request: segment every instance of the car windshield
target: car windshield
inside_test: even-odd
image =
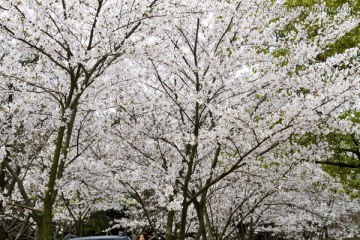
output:
[[[129,238],[125,237],[111,236],[94,236],[90,237],[86,237],[72,238],[69,240],[126,240]]]

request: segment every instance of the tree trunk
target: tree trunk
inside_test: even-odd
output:
[[[166,240],[172,240],[173,238],[173,233],[172,231],[174,219],[175,213],[174,211],[169,211],[167,217],[166,234]]]
[[[57,140],[51,167],[50,174],[47,186],[47,190],[45,194],[43,210],[40,217],[39,221],[37,222],[38,228],[38,237],[37,235],[38,240],[48,240],[52,239],[52,221],[53,213],[52,211],[53,205],[57,196],[57,190],[55,189],[56,181],[61,153],[63,139],[64,137],[65,127],[61,126],[58,131]]]
[[[3,227],[1,225],[0,227],[0,239],[6,239],[6,233]]]
[[[53,231],[52,226],[52,204],[50,204],[46,202],[44,202],[44,212],[43,212],[41,220],[37,223],[38,230],[37,235],[37,240],[49,240],[53,239],[52,235]]]
[[[188,208],[188,203],[187,203],[184,201],[183,200],[183,205],[181,214],[180,227],[179,236],[179,240],[184,240],[185,238],[186,224]]]
[[[199,202],[201,203],[195,201],[194,204],[197,213],[199,224],[199,228],[195,238],[195,240],[200,240],[202,235],[203,238],[201,239],[207,239],[206,237],[206,233],[204,217],[204,206],[202,202]]]
[[[210,220],[209,215],[205,204],[204,214],[206,227],[207,227],[208,231],[207,230],[208,235],[208,239],[211,240],[215,240],[215,238],[213,230],[214,230]]]
[[[195,207],[197,214],[199,223],[199,227],[198,232],[195,238],[195,240],[200,240],[202,235],[202,239],[208,239],[207,234],[207,230],[211,232],[211,227],[210,227],[207,229],[206,226],[205,211],[206,213],[206,202],[207,190],[205,190],[201,195],[200,203],[195,199],[193,203]]]
[[[75,235],[78,236],[82,236],[84,235],[84,231],[83,226],[84,221],[82,217],[79,217],[75,222]]]

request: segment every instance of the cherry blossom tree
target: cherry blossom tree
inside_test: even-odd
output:
[[[104,0],[84,1],[0,1],[0,19],[1,63],[0,67],[2,104],[1,109],[1,172],[7,175],[1,179],[8,183],[2,185],[2,205],[17,206],[36,222],[38,229],[37,239],[52,239],[53,207],[64,186],[57,184],[63,177],[67,167],[88,151],[92,143],[101,137],[96,129],[99,125],[99,112],[110,106],[108,93],[104,93],[104,89],[109,90],[121,80],[121,62],[125,53],[133,51],[133,46],[146,35],[145,21],[153,16],[153,11],[162,12],[157,0],[145,2],[141,1],[108,1]],[[165,2],[162,7],[167,7]]]
[[[184,240],[188,232],[195,231],[195,239],[211,238],[211,227],[205,222],[210,208],[212,191],[217,185],[228,187],[223,182],[231,176],[248,168],[248,176],[257,176],[259,162],[278,164],[279,171],[268,171],[273,175],[267,179],[278,179],[298,158],[284,158],[284,152],[288,154],[293,149],[289,141],[294,134],[321,131],[319,123],[330,120],[347,109],[354,107],[358,90],[358,46],[319,62],[317,58],[329,45],[359,23],[359,16],[351,16],[345,11],[339,11],[335,16],[311,11],[301,23],[296,20],[303,13],[298,8],[291,11],[280,11],[286,9],[269,5],[263,1],[228,3],[223,2],[206,7],[207,11],[181,18],[165,18],[162,27],[155,30],[153,37],[139,47],[138,55],[133,56],[128,66],[139,70],[132,74],[140,83],[129,87],[123,98],[128,98],[132,105],[122,107],[114,121],[114,138],[110,141],[120,150],[113,162],[121,171],[118,178],[128,189],[144,210],[144,215],[151,227],[159,227],[166,230],[167,239],[173,239],[172,235]],[[259,191],[259,204],[279,192],[276,184]],[[321,22],[319,34],[314,36],[307,29]],[[246,190],[246,181],[232,180],[238,188]],[[230,195],[229,191],[225,196],[230,205],[237,195]],[[344,62],[352,67],[346,69],[338,68]],[[259,177],[250,182],[267,183]],[[252,213],[251,206],[248,211],[241,209],[243,214]],[[286,159],[291,164],[283,164]],[[306,184],[301,186],[306,189]]]
[[[310,208],[324,200],[306,189],[318,189],[332,197],[330,188],[320,189],[327,180],[319,170],[314,181],[306,180],[297,162],[306,149],[295,151],[289,141],[297,134],[323,131],[319,123],[337,124],[338,115],[354,107],[359,89],[357,46],[318,62],[318,58],[327,47],[359,24],[359,17],[341,9],[334,15],[310,11],[304,19],[301,9],[285,9],[279,0],[271,5],[262,0],[250,1],[117,1],[113,0],[59,1],[14,1],[0,1],[0,60],[1,120],[0,153],[1,161],[0,178],[2,214],[8,214],[16,208],[22,210],[24,226],[36,222],[38,239],[51,239],[53,218],[80,221],[85,211],[117,207],[133,198],[137,203],[128,202],[137,212],[132,214],[142,218],[132,222],[132,227],[147,223],[157,233],[165,231],[167,239],[184,239],[191,233],[195,239],[227,239],[237,233],[244,238],[244,233],[239,230],[249,228],[251,235],[258,229],[267,229],[266,224],[274,224],[274,231],[280,232],[279,226],[287,222],[288,226],[284,231],[290,232],[306,218],[326,226],[343,212],[343,207],[323,206],[320,213]],[[305,210],[309,215],[295,210],[293,220],[279,217],[291,207]],[[319,25],[317,35],[308,30]],[[306,194],[302,199],[297,196],[299,192]],[[337,213],[329,218],[332,208]]]

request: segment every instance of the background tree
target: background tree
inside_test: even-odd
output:
[[[332,126],[324,126],[324,131],[317,135],[316,134],[308,133],[300,139],[300,144],[308,146],[314,143],[314,152],[321,147],[325,147],[325,153],[323,159],[316,159],[315,162],[323,165],[324,170],[344,184],[345,191],[353,197],[358,196],[359,183],[358,172],[359,165],[358,148],[358,132],[357,128],[358,120],[358,107],[356,104],[353,109],[348,112],[343,112],[338,116],[340,120],[332,121],[339,124]],[[335,55],[344,52],[348,49],[353,48],[358,46],[360,39],[360,24],[357,24],[352,30],[346,33],[336,41],[327,45],[323,53],[319,54],[316,60],[322,61]],[[316,5],[317,1],[306,1],[287,1],[287,6],[290,7],[302,6],[306,8],[316,8],[319,10],[326,11],[328,14],[333,15],[340,10],[343,4],[347,4],[347,11],[353,15],[358,16],[360,5],[358,1],[348,1],[330,0],[322,1],[323,5],[320,7]],[[351,72],[351,67],[346,65],[346,63],[342,63],[336,68],[348,68]],[[318,32],[316,25],[315,28],[309,28],[309,31]],[[353,56],[359,60],[359,52]],[[353,73],[358,75],[358,70]],[[332,130],[327,129],[332,127]]]
[[[0,26],[2,63],[0,67],[2,95],[6,97],[15,92],[14,99],[2,108],[2,117],[11,118],[11,125],[3,130],[8,132],[2,135],[2,154],[1,167],[5,169],[10,179],[16,183],[16,189],[12,195],[5,192],[3,203],[21,208],[36,222],[38,230],[37,239],[52,239],[53,207],[63,187],[57,183],[63,177],[67,167],[77,160],[79,156],[87,152],[92,143],[100,136],[96,131],[96,112],[109,105],[103,105],[107,98],[99,99],[100,92],[104,92],[104,86],[111,86],[118,82],[121,72],[120,68],[113,69],[122,61],[125,52],[130,52],[135,41],[131,41],[133,35],[138,32],[137,40],[141,39],[146,32],[140,31],[142,23],[149,18],[156,5],[156,0],[145,4],[141,2],[125,2],[96,0],[75,2],[69,1],[1,1]]]
[[[113,141],[128,162],[122,166],[120,159],[113,162],[122,170],[117,179],[127,186],[131,196],[139,202],[151,227],[165,229],[167,239],[177,238],[184,239],[188,233],[195,233],[195,239],[208,239],[213,234],[210,225],[206,223],[206,213],[210,208],[211,191],[226,179],[242,170],[262,185],[266,185],[265,179],[257,178],[258,166],[262,161],[267,165],[276,164],[279,170],[269,172],[273,179],[279,179],[289,166],[296,163],[296,158],[285,158],[279,153],[289,152],[292,148],[288,141],[293,135],[313,131],[321,131],[318,123],[337,120],[331,117],[351,108],[355,100],[353,93],[357,91],[357,48],[352,48],[323,61],[317,61],[318,55],[324,52],[326,47],[357,26],[359,18],[341,10],[336,14],[308,14],[298,22],[301,11],[264,11],[267,6],[262,0],[255,3],[218,3],[207,7],[207,12],[178,19],[165,19],[162,28],[157,30],[149,42],[153,47],[139,46],[140,54],[133,57],[131,67],[138,69],[133,77],[140,80],[140,84],[130,87],[126,92],[130,98],[131,106],[124,106],[114,121],[114,137]],[[309,27],[320,23],[323,34],[314,34],[308,31]],[[278,191],[276,184],[266,189],[262,196],[267,197]],[[222,185],[224,188],[239,184],[239,188],[245,189],[246,182],[239,182],[232,178],[234,182]],[[350,71],[336,67],[345,60],[352,66]],[[296,189],[304,189],[311,183],[304,179]],[[230,202],[235,195],[226,195]],[[242,208],[243,213],[247,213],[246,208]],[[290,30],[289,23],[294,23]]]
[[[325,50],[359,25],[359,16],[344,9],[335,13],[302,12],[295,8],[288,11],[266,11],[270,5],[264,1],[239,2],[215,1],[182,2],[164,1],[135,1],[90,0],[81,2],[63,1],[0,1],[1,87],[1,144],[2,216],[17,208],[23,210],[23,220],[35,221],[38,229],[38,239],[52,239],[54,219],[72,219],[79,223],[87,207],[97,210],[120,206],[123,197],[129,197],[128,205],[137,211],[131,226],[147,223],[158,234],[164,230],[168,239],[185,239],[190,233],[196,239],[243,237],[254,237],[255,229],[266,229],[266,222],[279,226],[289,219],[280,217],[284,210],[294,207],[303,211],[291,211],[296,216],[289,226],[304,226],[304,219],[316,222],[321,229],[339,217],[347,209],[341,204],[323,204],[320,214],[310,208],[325,199],[315,197],[319,191],[336,203],[336,195],[326,185],[329,178],[320,171],[304,171],[298,160],[308,153],[306,148],[289,144],[289,140],[309,132],[316,134],[342,124],[337,116],[356,108],[359,80],[358,45],[329,55]],[[225,198],[228,205],[223,205],[230,211],[213,211]],[[309,173],[317,174],[315,180],[306,179]],[[313,158],[321,159],[324,152],[317,152]],[[317,227],[307,226],[306,230],[314,232]],[[304,200],[305,205],[295,201],[296,197]],[[347,198],[337,200],[343,204]],[[285,232],[294,232],[288,227]],[[112,195],[112,201],[105,200]],[[305,194],[300,198],[296,193]]]

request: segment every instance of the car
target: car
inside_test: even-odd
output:
[[[71,238],[71,240],[129,240],[131,239],[127,236],[114,236],[108,235],[110,236],[95,236],[81,237]]]

